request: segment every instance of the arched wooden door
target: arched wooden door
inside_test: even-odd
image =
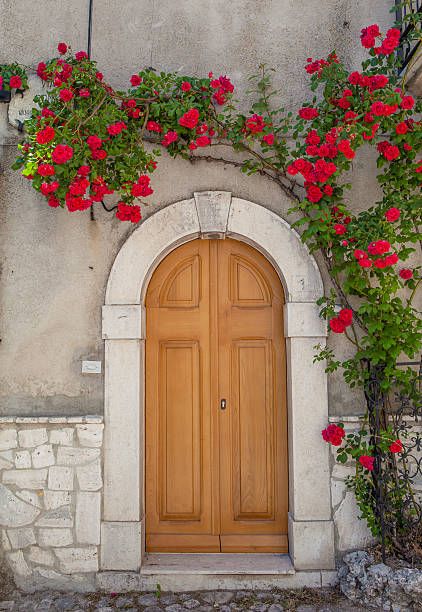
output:
[[[198,240],[182,245],[168,255],[155,271],[147,292],[146,307],[146,547],[148,551],[179,552],[287,552],[288,473],[285,346],[283,335],[283,291],[279,278],[270,263],[252,247],[234,240]]]

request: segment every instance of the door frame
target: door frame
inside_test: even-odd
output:
[[[261,205],[235,197],[224,191],[196,192],[193,198],[177,202],[159,210],[144,221],[128,238],[117,255],[109,276],[103,310],[102,332],[105,343],[105,397],[104,490],[101,545],[101,569],[139,571],[145,553],[143,521],[144,517],[144,451],[145,314],[144,303],[148,283],[157,265],[171,251],[182,244],[196,238],[223,238],[227,236],[246,242],[265,255],[279,275],[285,293],[284,328],[286,343],[289,462],[289,553],[296,570],[331,569],[335,567],[334,539],[329,476],[329,451],[320,434],[328,419],[327,376],[323,362],[313,363],[314,345],[325,344],[327,332],[325,322],[320,318],[316,300],[323,295],[322,278],[315,260],[301,240],[299,235],[284,219]],[[303,375],[306,362],[310,366]]]

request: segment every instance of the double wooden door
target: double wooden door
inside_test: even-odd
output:
[[[278,276],[269,262],[252,247],[231,239],[218,240],[194,240],[172,251],[157,268],[149,285],[146,301],[146,546],[148,551],[175,552],[287,552],[287,503],[288,493],[286,396],[285,387],[285,353],[282,316],[283,292]]]

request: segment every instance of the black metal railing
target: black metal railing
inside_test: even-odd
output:
[[[411,392],[405,395],[397,394],[393,397],[383,393],[380,383],[382,376],[382,366],[373,366],[367,362],[368,379],[365,389],[370,435],[370,443],[374,449],[374,469],[372,473],[372,495],[373,511],[379,526],[380,540],[384,561],[388,552],[393,552],[400,557],[414,563],[420,563],[422,559],[422,404],[421,399],[422,361],[397,364],[405,367],[419,365],[419,372],[415,373]],[[383,452],[378,444],[381,437],[391,426],[394,435],[403,442],[403,450],[396,454]]]
[[[397,50],[397,55],[400,67],[400,73],[404,70],[416,53],[421,47],[421,28],[422,6],[422,0],[396,0],[396,21],[401,30],[400,44]]]

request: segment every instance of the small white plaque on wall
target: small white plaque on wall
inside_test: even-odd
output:
[[[102,369],[101,366],[101,361],[93,361],[85,360],[83,361],[82,362],[82,373],[87,374],[100,374]]]

